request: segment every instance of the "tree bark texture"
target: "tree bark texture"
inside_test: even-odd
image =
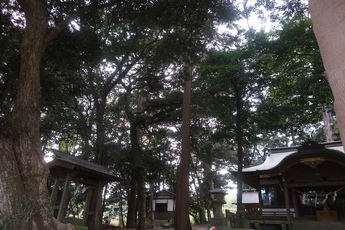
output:
[[[344,57],[345,51],[345,0],[331,0],[327,1],[321,0],[309,0],[309,8],[311,15],[313,26],[313,28],[320,50],[325,70],[325,76],[329,83],[334,97],[334,106],[341,137],[345,141],[345,65]]]
[[[236,227],[243,228],[244,228],[244,220],[243,220],[245,213],[244,214],[244,209],[242,197],[243,189],[243,156],[244,158],[243,149],[243,144],[244,138],[242,124],[243,104],[242,97],[240,92],[241,91],[236,88],[235,87],[236,97],[236,109],[237,113],[236,118],[236,128],[237,150],[237,156],[238,160],[237,165],[238,163],[237,176],[237,211],[236,213],[238,221],[238,226]]]
[[[2,118],[1,122],[0,137],[0,169],[0,209],[3,225],[3,229],[73,229],[72,225],[65,225],[50,217],[51,213],[51,206],[47,188],[47,176],[49,172],[44,161],[41,150],[39,126],[40,112],[40,68],[41,60],[45,47],[46,30],[48,25],[47,12],[46,8],[41,1],[31,0],[21,0],[19,2],[25,14],[26,22],[26,26],[20,49],[21,59],[19,85],[14,108],[11,117]]]
[[[236,121],[236,129],[237,149],[237,153],[238,157],[237,162],[238,166],[237,175],[237,211],[239,211],[239,209],[242,204],[242,190],[243,180],[242,176],[243,164],[243,141],[242,120],[242,102],[240,98],[240,94],[238,93],[237,92],[236,106],[237,110]]]
[[[332,110],[333,109],[326,107],[328,106],[324,106],[323,108],[322,119],[324,123],[324,129],[326,136],[326,141],[329,142],[335,141],[336,139],[334,135],[334,125],[335,121],[333,117]]]
[[[181,156],[178,174],[177,185],[176,201],[175,218],[175,230],[192,230],[189,217],[189,183],[190,161],[190,128],[191,106],[191,80],[187,80],[185,84],[184,91],[183,106],[182,141],[182,147]]]
[[[126,228],[135,228],[137,223],[137,198],[136,200],[137,196],[138,185],[134,172],[132,172],[129,195],[128,199],[128,203],[127,218]]]
[[[130,126],[131,148],[131,155],[134,166],[132,170],[132,179],[131,188],[128,205],[127,228],[146,229],[146,202],[145,185],[144,174],[143,159],[143,155],[142,151],[140,147],[140,130],[134,116],[130,116]]]

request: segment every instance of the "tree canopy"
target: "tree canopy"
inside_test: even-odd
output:
[[[328,113],[334,119],[332,94],[324,74],[324,69],[310,18],[305,5],[299,1],[290,1],[280,4],[270,1],[257,1],[251,6],[247,0],[243,7],[237,2],[223,0],[183,1],[174,0],[154,1],[135,0],[95,1],[13,1],[5,0],[0,2],[0,123],[0,148],[4,160],[0,167],[11,169],[16,182],[11,184],[7,169],[0,173],[0,191],[13,191],[13,195],[3,197],[0,203],[1,211],[13,203],[13,208],[0,212],[0,227],[7,229],[14,223],[12,217],[22,215],[20,204],[29,200],[33,202],[27,219],[18,217],[15,221],[16,226],[50,226],[56,222],[46,222],[43,213],[51,212],[48,204],[38,213],[32,210],[49,196],[46,190],[48,172],[43,161],[43,155],[53,148],[111,168],[115,174],[125,179],[124,183],[114,184],[108,195],[110,200],[121,205],[118,214],[126,227],[142,229],[146,226],[146,197],[149,187],[153,192],[165,188],[172,192],[177,191],[177,174],[182,158],[180,154],[182,146],[182,109],[185,81],[191,81],[191,99],[190,171],[188,180],[192,204],[188,209],[198,223],[205,223],[211,218],[212,204],[208,192],[216,187],[226,187],[230,180],[237,181],[238,191],[242,189],[242,177],[232,178],[228,172],[259,163],[269,147],[286,146],[302,142],[309,135],[325,142],[323,114]],[[235,22],[249,19],[258,9],[269,13],[277,26],[268,31],[240,28]],[[38,199],[33,196],[32,190],[43,196]],[[228,29],[223,34],[219,29],[222,25]],[[27,194],[22,198],[17,198],[20,192]],[[333,133],[338,134],[333,126]],[[32,170],[37,163],[37,170]]]

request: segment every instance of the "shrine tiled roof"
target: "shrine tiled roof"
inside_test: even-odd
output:
[[[243,169],[243,172],[248,172],[263,171],[272,169],[275,167],[285,159],[293,154],[297,153],[302,146],[294,146],[296,147],[291,147],[277,148],[271,149],[270,154],[268,154],[268,155],[263,163],[259,165]],[[345,154],[344,151],[341,141],[338,141],[334,142],[329,142],[320,144],[320,147],[322,144],[322,148],[339,151]]]

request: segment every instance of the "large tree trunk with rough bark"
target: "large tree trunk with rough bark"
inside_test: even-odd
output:
[[[187,80],[185,84],[184,90],[183,107],[183,112],[182,135],[182,146],[181,157],[179,167],[177,183],[176,201],[175,218],[175,224],[174,229],[177,230],[183,229],[186,230],[192,230],[189,217],[189,184],[190,162],[190,128],[191,106],[191,80]],[[191,79],[191,70],[189,70],[190,74]]]
[[[320,50],[326,72],[325,71],[325,76],[329,83],[333,93],[334,99],[334,108],[336,113],[337,121],[342,139],[345,140],[345,66],[344,59],[345,49],[345,0],[309,0],[309,8],[311,15],[314,30]],[[344,141],[343,145],[345,145]]]
[[[337,135],[334,133],[334,129],[335,121],[333,114],[333,109],[330,108],[324,105],[322,115],[322,119],[324,123],[324,129],[326,137],[326,141],[329,142],[335,141],[337,139]]]
[[[51,218],[51,206],[47,188],[47,176],[49,172],[45,164],[41,150],[39,126],[40,112],[40,68],[41,60],[45,47],[45,41],[47,25],[47,12],[46,7],[39,0],[25,1],[23,0],[19,2],[25,14],[26,20],[26,26],[20,49],[21,57],[21,61],[18,92],[15,102],[15,106],[11,117],[1,118],[0,123],[1,128],[0,131],[0,192],[1,196],[0,201],[0,208],[3,225],[3,229],[30,229],[34,230],[49,229],[73,229],[71,225],[66,226]]]
[[[41,148],[39,127],[40,111],[40,99],[41,95],[40,76],[41,60],[45,49],[48,43],[52,41],[57,35],[63,29],[74,19],[78,17],[81,13],[92,10],[103,9],[115,5],[117,1],[111,1],[102,5],[91,5],[80,10],[69,17],[48,33],[47,34],[48,22],[48,13],[43,1],[35,0],[18,0],[22,10],[25,13],[26,25],[20,49],[21,60],[20,61],[20,72],[18,88],[12,115],[8,117],[0,117],[0,192],[1,196],[0,201],[0,229],[28,229],[32,230],[53,229],[61,230],[74,229],[72,225],[68,224],[63,224],[51,217],[52,211],[47,186],[47,178],[49,171],[45,163]]]
[[[140,130],[136,121],[136,119],[128,110],[127,112],[130,122],[131,155],[132,161],[133,162],[131,188],[128,205],[127,225],[126,226],[127,228],[146,229],[146,202],[145,183],[144,176],[143,157],[143,153],[140,146]]]
[[[138,184],[136,178],[135,172],[132,172],[131,178],[130,189],[129,193],[128,202],[127,219],[126,228],[136,228],[137,222],[137,196]]]

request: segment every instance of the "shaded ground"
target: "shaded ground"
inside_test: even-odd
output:
[[[192,230],[207,230],[211,227],[207,225],[193,225],[192,228]],[[108,228],[104,228],[104,230],[135,230],[135,229],[119,228],[114,227],[110,227]],[[156,226],[152,229],[155,230],[174,230],[174,228],[164,228],[160,226]]]
[[[193,225],[192,228],[192,230],[208,230],[210,227],[206,225]],[[160,226],[156,226],[155,225],[154,230],[164,230],[162,229],[167,230],[174,230],[174,228],[164,228]]]

